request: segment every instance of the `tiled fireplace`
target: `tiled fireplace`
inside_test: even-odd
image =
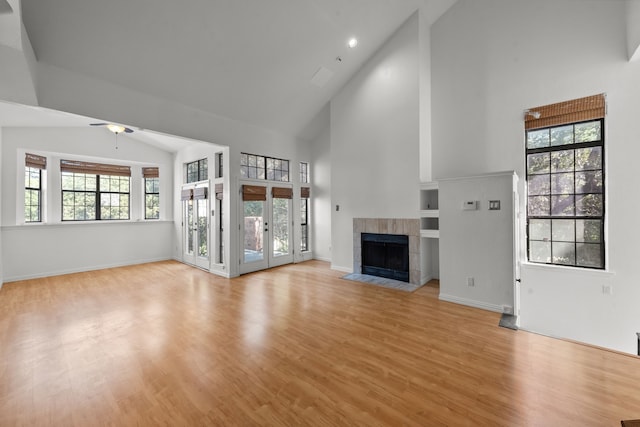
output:
[[[395,235],[408,236],[409,244],[409,283],[416,285],[421,285],[420,240],[420,219],[382,218],[354,218],[353,223],[353,260],[354,264],[353,269],[353,273],[362,273],[362,233],[386,234]]]

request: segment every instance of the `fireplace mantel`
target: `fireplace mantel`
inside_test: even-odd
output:
[[[362,273],[362,262],[361,233],[368,233],[406,235],[409,237],[409,283],[416,285],[421,285],[420,238],[420,220],[411,218],[353,218],[353,273]]]

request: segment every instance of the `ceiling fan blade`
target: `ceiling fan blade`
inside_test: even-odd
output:
[[[90,123],[90,126],[105,126],[109,123]]]
[[[132,133],[135,132],[131,129],[127,127],[126,126],[124,130],[126,134],[127,133]]]

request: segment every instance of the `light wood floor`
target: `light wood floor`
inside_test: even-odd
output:
[[[640,358],[498,327],[499,314],[438,301],[437,288],[424,287],[412,294],[339,279],[342,273],[330,270],[327,263],[311,261],[227,280],[175,262],[165,262],[5,284],[0,291],[0,426],[244,425],[391,426],[483,425],[498,426],[619,426],[621,419],[640,418]]]

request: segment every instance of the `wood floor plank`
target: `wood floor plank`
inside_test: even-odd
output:
[[[619,425],[622,419],[640,418],[640,358],[497,326],[499,314],[437,300],[438,287],[426,286],[411,294],[340,279],[341,273],[329,269],[328,263],[312,261],[226,279],[171,261],[4,284],[0,291],[0,426],[254,425],[389,426],[488,425],[492,426]]]

